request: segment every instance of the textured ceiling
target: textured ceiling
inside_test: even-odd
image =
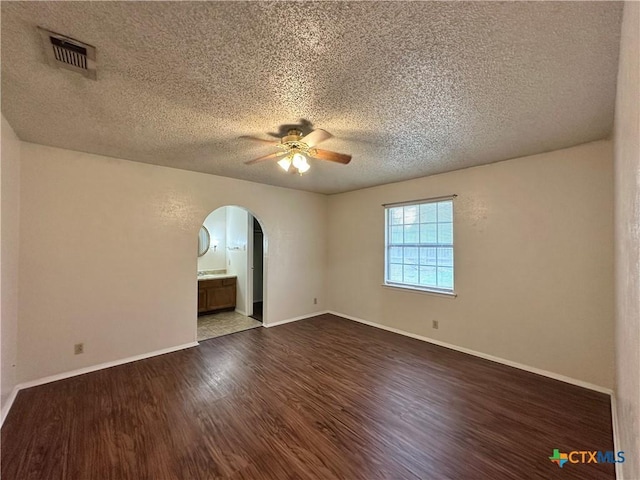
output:
[[[324,2],[320,3],[158,2],[2,2],[2,111],[22,140],[53,146],[317,192],[334,193],[438,173],[551,150],[608,137],[612,129],[618,54],[621,3],[604,2]],[[353,155],[352,163],[346,166],[311,160],[312,169],[302,177],[283,173],[274,162],[247,166],[242,162],[275,150],[237,137],[244,135],[264,136],[302,118],[335,135],[320,147]],[[97,46],[98,81],[47,65],[36,25]]]

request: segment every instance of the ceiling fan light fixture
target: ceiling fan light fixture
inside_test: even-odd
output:
[[[270,144],[279,148],[283,151],[270,154],[245,162],[245,164],[250,165],[269,160],[278,159],[278,165],[286,172],[297,173],[301,175],[310,170],[310,166],[308,162],[308,157],[312,157],[316,159],[329,161],[345,165],[350,162],[351,156],[327,150],[323,150],[316,148],[317,144],[331,138],[331,134],[321,129],[317,129],[312,131],[303,137],[302,132],[296,128],[290,128],[286,135],[281,138],[280,142],[275,142],[256,137],[244,136],[243,138]]]
[[[300,175],[301,175],[310,169],[310,165],[306,161],[301,165],[298,167],[298,171]]]
[[[288,157],[286,157],[277,162],[280,167],[286,172],[288,172],[292,162],[291,163],[291,159]]]
[[[310,165],[309,165],[306,157],[300,153],[296,153],[292,155],[292,164],[299,174],[301,175],[306,172],[310,169]]]
[[[292,163],[295,168],[299,170],[300,170],[300,168],[306,164],[308,165],[306,159],[303,155],[299,153],[295,153],[292,157]]]

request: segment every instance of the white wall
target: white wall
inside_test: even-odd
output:
[[[237,180],[25,143],[21,147],[21,211],[20,288],[27,293],[19,298],[18,381],[23,382],[54,374],[195,341],[197,297],[197,234],[206,216],[220,206],[232,204],[246,207],[260,219],[269,242],[267,257],[267,292],[265,320],[269,323],[309,314],[326,309],[322,294],[325,282],[326,208],[327,201],[325,196]],[[85,354],[73,356],[73,343],[85,342]],[[320,300],[318,305],[312,305],[316,295]]]
[[[609,388],[613,387],[613,295],[612,144],[606,140],[572,148],[333,196],[329,197],[328,300],[330,309],[334,311]],[[454,226],[455,248],[455,286],[457,299],[382,287],[384,262],[384,214],[381,204],[440,196],[456,193]],[[432,320],[439,320],[439,330],[431,329]]]
[[[247,260],[248,228],[249,216],[247,210],[234,206],[227,206],[227,231],[227,273],[231,274],[236,276],[236,311],[244,315],[248,314],[248,296]]]
[[[213,244],[206,253],[197,260],[197,267],[198,271],[207,270],[215,270],[226,269],[226,206],[215,210],[208,215],[203,223],[209,232],[211,242],[217,240],[219,245],[214,249]]]
[[[0,370],[1,381],[0,394],[1,406],[4,414],[7,399],[17,382],[16,373],[17,353],[18,317],[18,268],[19,244],[20,194],[20,142],[3,115],[1,121],[0,187],[0,202],[1,206],[0,219],[0,330],[1,341]]]
[[[614,135],[615,155],[615,240],[616,328],[615,332],[616,368],[616,395],[620,443],[617,447],[628,453],[626,462],[620,465],[624,479],[640,479],[640,260],[640,37],[640,3],[626,2],[624,8],[621,40]]]

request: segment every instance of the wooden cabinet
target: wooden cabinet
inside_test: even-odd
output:
[[[202,313],[229,308],[234,308],[236,304],[236,278],[226,278],[222,279],[198,280],[198,313]]]

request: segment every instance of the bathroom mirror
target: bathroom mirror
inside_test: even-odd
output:
[[[198,243],[198,257],[200,257],[207,253],[210,247],[210,236],[209,232],[206,227],[202,226],[199,232]]]

